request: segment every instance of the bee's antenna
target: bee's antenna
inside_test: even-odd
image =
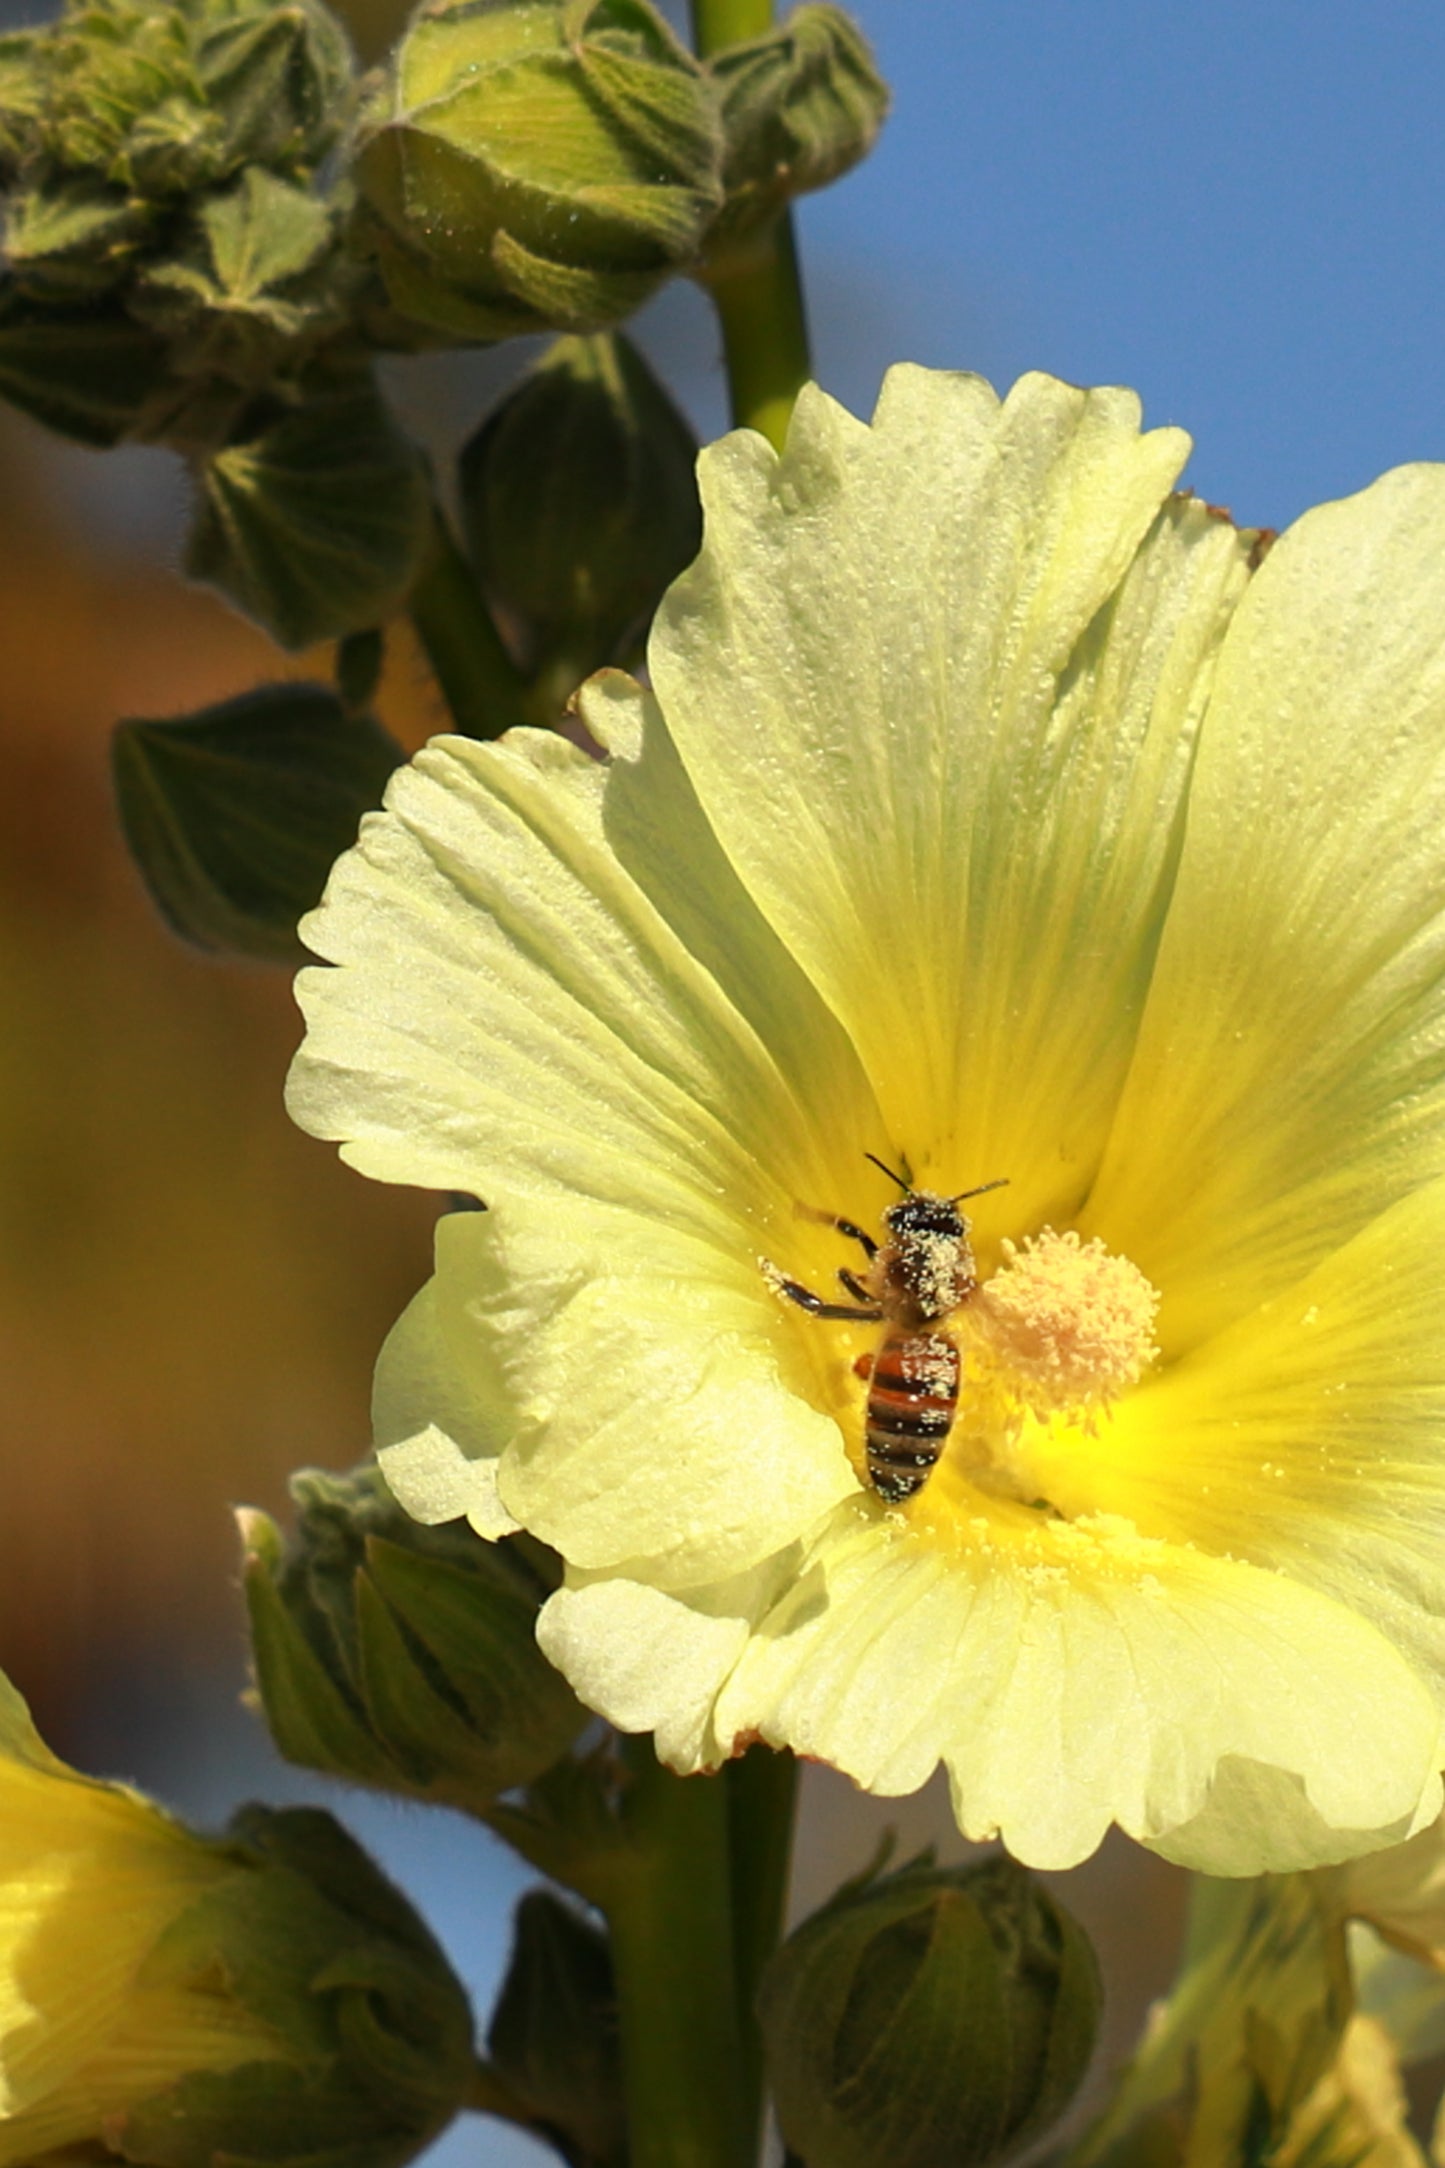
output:
[[[863,1156],[893,1180],[906,1195],[910,1192],[911,1185],[901,1176],[870,1152],[865,1152]]]
[[[1009,1184],[1009,1177],[995,1179],[960,1193],[948,1200],[954,1204]]]

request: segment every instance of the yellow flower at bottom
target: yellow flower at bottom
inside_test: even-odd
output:
[[[441,1221],[434,1277],[393,1331],[377,1375],[377,1429],[389,1481],[418,1518],[532,1529],[568,1562],[540,1623],[543,1645],[588,1702],[683,1769],[715,1765],[755,1736],[834,1763],[877,1792],[908,1792],[945,1764],[961,1828],[1047,1867],[1085,1857],[1111,1824],[1212,1873],[1253,1873],[1336,1861],[1407,1835],[1438,1811],[1445,1693],[1445,1343],[1438,1326],[1445,1186],[1445,469],[1410,467],[1303,519],[1269,551],[1175,486],[1188,439],[1141,430],[1133,397],[1026,377],[1002,403],[977,378],[894,370],[870,426],[809,389],[781,457],[744,432],[704,455],[705,549],[664,603],[648,654],[652,691],[605,674],[581,698],[606,764],[536,732],[488,746],[440,739],[398,776],[305,930],[331,968],[302,974],[308,1036],[292,1079],[293,1112],[369,1175],[475,1194],[489,1209]]]
[[[38,1737],[18,1696],[0,1679],[0,2163],[28,2163],[58,2148],[102,2140],[139,2104],[170,2089],[184,2074],[289,2056],[285,2041],[214,1982],[197,1982],[192,1969],[167,1963],[165,1937],[201,1899],[249,1872],[234,1856],[193,1836],[147,1801],[121,1786],[89,1781],[52,1756]]]
[[[0,2165],[119,2158],[143,2168],[207,2168],[219,2160],[285,2163],[364,2158],[374,2168],[401,2168],[454,2116],[472,2078],[472,2019],[466,1996],[419,1919],[330,1816],[315,1809],[242,1809],[225,1839],[198,1838],[127,1787],[88,1780],[54,1757],[38,1738],[21,1699],[0,1676]]]

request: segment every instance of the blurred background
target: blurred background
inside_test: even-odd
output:
[[[299,1030],[285,977],[186,953],[151,915],[119,846],[106,777],[107,735],[116,718],[181,713],[267,678],[314,674],[174,575],[184,481],[165,453],[87,454],[0,411],[0,747],[11,781],[0,797],[0,1413],[10,1509],[0,1525],[0,1662],[27,1693],[55,1747],[92,1770],[137,1778],[191,1814],[220,1819],[238,1797],[321,1794],[273,1765],[238,1702],[244,1663],[228,1502],[283,1509],[285,1474],[300,1463],[346,1466],[366,1448],[369,1371],[383,1332],[427,1270],[433,1202],[366,1184],[286,1124],[280,1084]],[[1428,4],[1228,0],[1185,10],[1145,0],[856,0],[896,100],[874,159],[800,214],[820,379],[864,413],[891,359],[980,369],[1002,385],[1026,367],[1139,388],[1150,423],[1181,422],[1196,435],[1193,485],[1245,522],[1276,525],[1404,460],[1444,457],[1445,10]],[[353,1798],[342,1811],[428,1908],[485,2006],[504,1954],[503,1917],[523,1872],[460,1821]],[[1105,1941],[1117,2048],[1171,1970],[1180,1894],[1170,1871],[1120,1845],[1064,1892]],[[893,1820],[910,1844],[947,1833],[941,1798],[878,1804],[813,1771],[798,1899],[813,1904]],[[677,285],[643,316],[639,336],[706,436],[726,425],[714,324],[698,292]],[[444,451],[529,356],[513,346],[486,356],[400,365],[394,383],[413,423]],[[408,744],[441,720],[425,667],[400,632],[390,650],[381,712]],[[506,2168],[550,2157],[488,2124],[469,2122],[440,2151]],[[382,0],[354,0],[357,37],[375,55],[396,27]],[[44,11],[5,2],[0,22],[38,20]]]

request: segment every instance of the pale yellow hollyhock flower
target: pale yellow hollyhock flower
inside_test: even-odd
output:
[[[302,974],[309,1034],[292,1081],[293,1112],[369,1175],[476,1194],[490,1209],[441,1221],[435,1276],[397,1326],[378,1370],[377,1429],[390,1481],[418,1518],[528,1527],[563,1553],[570,1579],[542,1613],[543,1644],[589,1702],[683,1770],[714,1765],[757,1734],[901,1794],[946,1764],[961,1828],[1047,1867],[1082,1859],[1111,1824],[1217,1874],[1319,1865],[1404,1837],[1438,1811],[1445,1645],[1445,469],[1412,467],[1302,519],[1254,569],[1253,539],[1174,487],[1189,441],[1172,428],[1140,435],[1134,398],[1027,377],[1002,404],[977,378],[894,370],[870,427],[807,390],[782,457],[743,432],[704,455],[705,550],[665,601],[649,652],[653,693],[606,675],[582,696],[607,765],[546,734],[436,743],[400,774],[305,930],[331,968]],[[890,1505],[867,1479],[863,1377],[880,1326],[815,1319],[778,1293],[780,1274],[839,1301],[838,1267],[866,1268],[827,1213],[875,1230],[897,1191],[868,1152],[940,1194],[1007,1179],[968,1205],[981,1286],[951,1321],[965,1375],[941,1462],[913,1498]]]
[[[150,1802],[121,1786],[88,1780],[53,1756],[36,1734],[20,1696],[0,1677],[0,2164],[31,2163],[59,2148],[100,2144],[131,2109],[174,2086],[185,2074],[289,2056],[286,2042],[212,1981],[167,1961],[166,1933],[201,1899],[248,1869],[191,1835]]]

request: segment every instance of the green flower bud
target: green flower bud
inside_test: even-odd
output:
[[[158,334],[135,322],[119,304],[63,312],[28,301],[11,282],[0,279],[0,395],[44,424],[85,444],[106,448],[142,431],[145,415],[174,406],[181,389],[170,373],[166,343]]]
[[[469,2092],[473,2065],[472,2016],[466,1996],[436,1944],[403,1897],[332,1818],[320,1810],[250,1807],[234,1818],[230,1834],[238,1857],[250,1870],[223,1883],[178,1920],[150,1960],[152,1968],[224,1981],[238,2005],[285,2043],[286,2058],[197,2072],[135,2104],[113,2134],[123,2158],[150,2168],[212,2168],[220,2159],[311,2168],[322,2159],[386,2168],[409,2161],[449,2123]]]
[[[794,196],[825,186],[857,163],[872,149],[890,98],[862,33],[840,8],[808,0],[779,28],[714,55],[708,70],[718,89],[725,137],[724,171],[725,204],[708,235],[707,256],[715,258],[775,219]]]
[[[711,85],[647,0],[430,0],[414,17],[395,54],[389,76],[363,116],[355,170],[364,205],[357,229],[357,245],[375,255],[393,303],[403,316],[459,341],[486,341],[547,328],[585,330],[609,325],[632,311],[669,275],[692,262],[705,227],[720,203],[720,137]]]
[[[247,1512],[240,1523],[247,1548],[246,1582],[258,1693],[277,1746],[289,1759],[383,1789],[479,1811],[500,1793],[531,1781],[558,1759],[590,1718],[535,1644],[536,1613],[549,1591],[548,1556],[523,1538],[485,1544],[462,1526],[423,1528],[396,1506],[374,1467],[344,1478],[306,1471],[291,1481],[301,1516],[288,1544],[265,1514]]]
[[[693,558],[701,542],[701,512],[694,470],[697,448],[691,429],[631,342],[617,333],[558,340],[472,437],[460,458],[459,477],[467,542],[482,585],[534,678],[544,672],[555,681],[558,711],[577,683],[602,665],[635,661],[662,593]]]
[[[537,2125],[555,2137],[564,2158],[594,2168],[624,2168],[627,2152],[616,1993],[609,1942],[605,1930],[585,1918],[575,1905],[540,1889],[524,1895],[517,1908],[510,1965],[487,2033],[491,2066]]]
[[[51,424],[98,442],[100,413],[107,431],[209,451],[249,424],[256,395],[280,378],[293,386],[323,348],[359,338],[353,327],[369,280],[343,247],[351,199],[345,176],[326,165],[348,116],[353,66],[344,31],[319,0],[187,0],[159,9],[138,0],[72,0],[56,25],[0,41],[0,155],[6,272],[0,280],[0,389]],[[36,353],[42,340],[66,390],[59,399],[48,391]],[[130,365],[120,398],[106,381],[109,347]],[[18,316],[27,327],[19,362],[5,327]]]
[[[331,212],[314,194],[253,164],[232,184],[206,198],[171,255],[137,280],[130,304],[132,317],[167,334],[193,376],[215,375],[240,387],[262,389],[291,355],[347,325],[348,316],[342,287],[329,273],[336,228]]]
[[[1002,1854],[973,1866],[943,1872],[922,1861],[892,1876],[844,1891],[789,1938],[765,1973],[758,2005],[778,2119],[785,2137],[810,2168],[982,2168],[1005,2159],[1047,2128],[1075,2095],[1094,2045],[1101,1993],[1096,1961],[1084,1932],[1027,1871]]]
[[[225,182],[247,163],[259,161],[294,178],[312,175],[340,137],[353,70],[350,49],[339,21],[317,0],[185,0],[161,9],[141,0],[72,0],[55,26],[6,39],[0,47],[0,156],[39,179],[107,186],[157,209],[204,186]]]

